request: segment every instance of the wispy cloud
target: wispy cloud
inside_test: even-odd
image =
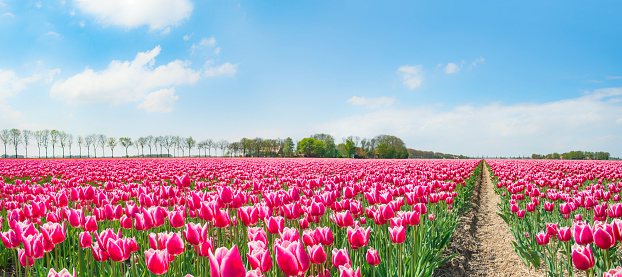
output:
[[[80,0],[76,0],[77,6],[80,11],[88,15],[95,17],[97,21],[104,25],[108,25],[119,26],[127,28],[133,28],[146,25],[152,30],[162,30],[169,26],[176,26],[185,20],[189,18],[193,10],[193,5],[191,1],[187,0],[135,0],[131,1],[121,0],[92,0],[86,1]]]
[[[395,101],[395,97],[388,97],[384,96],[380,97],[372,98],[354,96],[345,101],[348,103],[355,106],[363,106],[366,108],[370,109],[374,109],[382,107],[388,107],[392,105]]]
[[[422,65],[416,65],[412,66],[408,65],[405,65],[398,68],[397,73],[401,78],[403,83],[409,90],[413,90],[421,86],[424,80]]]
[[[459,71],[461,67],[454,63],[448,63],[445,67],[444,69],[445,73],[449,74],[453,74],[458,72]]]
[[[237,68],[239,64],[234,64],[227,62],[218,66],[214,66],[214,62],[213,60],[209,60],[205,63],[204,68],[204,76],[207,77],[219,77],[217,76],[233,77],[237,72]]]
[[[533,153],[549,153],[555,151],[584,150],[597,151],[595,150],[618,151],[611,154],[617,156],[622,154],[619,143],[622,139],[622,87],[595,90],[581,97],[545,103],[523,103],[508,105],[500,103],[492,103],[484,105],[462,105],[449,110],[443,110],[429,106],[414,107],[409,109],[384,109],[360,115],[355,115],[320,124],[317,129],[332,133],[336,137],[352,135],[371,137],[381,133],[393,134],[403,138],[409,146],[453,153],[463,153],[473,155],[529,155]]]
[[[9,12],[6,12],[2,14],[1,13],[0,17],[9,17],[13,18],[17,17],[13,14]]]
[[[622,79],[622,76],[607,76],[606,78],[610,80],[621,79]]]
[[[48,32],[42,36],[46,37],[60,38],[64,37],[60,34],[52,31],[50,31]]]
[[[157,46],[153,50],[145,52],[139,52],[133,61],[112,61],[106,69],[98,72],[88,68],[64,81],[56,82],[50,90],[50,96],[73,104],[82,103],[107,102],[116,105],[126,103],[150,100],[149,103],[161,103],[156,100],[166,96],[171,99],[170,94],[174,85],[193,84],[201,78],[201,71],[192,69],[189,62],[178,60],[153,68],[157,57],[160,53],[161,47]],[[155,104],[146,104],[141,107],[147,110],[155,110],[146,108]],[[161,91],[149,97],[147,94],[154,91]],[[160,90],[164,88],[169,89],[166,93]]]
[[[485,58],[481,57],[476,59],[470,64],[470,67],[476,67],[477,65],[482,63],[486,61]]]

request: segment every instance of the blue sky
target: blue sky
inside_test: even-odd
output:
[[[346,136],[372,137],[380,133],[400,136],[410,148],[474,155],[525,155],[573,150],[608,151],[622,157],[622,29],[622,1],[387,1],[295,1],[92,0],[0,1],[0,113],[0,128],[57,129],[80,135],[99,133],[117,137],[173,134],[203,138],[237,140],[243,137],[285,138],[300,139],[317,132],[332,133],[339,141]]]

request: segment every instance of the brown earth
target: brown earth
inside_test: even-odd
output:
[[[527,267],[511,246],[512,236],[503,220],[497,214],[497,206],[499,202],[499,196],[495,194],[488,169],[485,165],[474,189],[472,207],[459,218],[459,225],[446,252],[447,256],[457,252],[457,256],[436,270],[434,276],[438,277],[459,276],[501,276],[505,277],[514,276],[545,276],[542,271]]]

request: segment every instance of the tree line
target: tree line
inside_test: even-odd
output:
[[[575,160],[581,160],[585,159],[598,160],[608,160],[611,158],[609,152],[605,152],[601,151],[597,152],[581,151],[571,151],[564,153],[560,154],[556,152],[549,154],[544,155],[540,154],[532,154],[532,159],[554,159]]]
[[[4,158],[12,157],[19,158],[18,149],[21,145],[25,151],[23,157],[28,157],[28,146],[36,146],[38,150],[37,154],[39,158],[49,158],[49,149],[52,158],[63,157],[105,157],[107,148],[112,158],[116,149],[120,148],[125,155],[120,156],[130,157],[128,148],[136,148],[136,157],[190,157],[193,149],[198,150],[198,157],[217,156],[270,157],[294,157],[298,156],[332,158],[408,158],[408,152],[403,141],[395,136],[385,135],[380,135],[370,139],[351,136],[342,139],[342,143],[336,144],[333,135],[321,133],[296,141],[289,137],[285,139],[244,138],[235,142],[208,139],[197,141],[192,136],[184,137],[171,135],[157,136],[146,136],[133,139],[129,137],[108,137],[102,134],[92,134],[84,136],[75,136],[64,131],[44,129],[36,131],[13,129],[5,129],[0,132],[0,140],[4,146]],[[13,150],[14,155],[8,156],[7,145]],[[60,150],[58,157],[55,150]]]

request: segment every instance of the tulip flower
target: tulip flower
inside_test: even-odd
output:
[[[614,269],[611,269],[603,274],[603,277],[622,277],[622,267],[618,266]]]
[[[107,249],[110,259],[116,262],[119,262],[124,261],[126,256],[129,257],[127,254],[128,251],[126,246],[127,246],[124,240],[120,238],[118,239],[109,239],[107,242]]]
[[[345,248],[343,249],[333,249],[332,252],[332,263],[335,268],[339,268],[339,266],[346,265],[346,264],[351,265],[352,263],[348,253],[346,249]]]
[[[355,271],[349,266],[351,265],[342,265],[344,266],[340,266],[339,269],[340,277],[361,277],[360,267],[359,269],[358,267],[356,271]]]
[[[608,224],[601,222],[595,222],[593,232],[594,242],[598,248],[603,249],[608,249],[614,246],[616,242],[616,240],[612,224]]]
[[[572,248],[572,260],[575,267],[581,271],[585,271],[594,267],[595,263],[594,257],[590,245],[584,246],[575,244]]]
[[[378,252],[374,249],[370,247],[367,251],[366,256],[366,260],[370,266],[377,266],[381,261]]]
[[[266,272],[271,269],[273,264],[272,259],[268,250],[265,246],[261,248],[252,249],[249,254],[247,254],[248,261],[252,269],[257,269],[262,272]],[[258,242],[262,244],[264,243]]]
[[[573,229],[574,239],[577,244],[582,245],[584,246],[593,242],[594,242],[593,232],[591,227],[587,224],[584,222],[577,222],[573,225]]]
[[[146,264],[148,269],[153,273],[157,275],[161,275],[165,273],[169,270],[169,259],[168,254],[166,250],[158,250],[150,249],[145,252]],[[213,273],[212,276],[216,276]]]
[[[81,232],[79,235],[79,243],[80,247],[85,248],[90,248],[92,245],[92,238],[89,232]]]
[[[247,277],[264,277],[263,273],[258,269],[254,270],[247,271],[246,276]]]
[[[185,225],[185,229],[183,232],[185,238],[188,243],[196,246],[202,244],[204,240],[204,237],[202,236],[203,230],[201,224],[196,224],[192,222],[190,222]]]
[[[404,242],[406,238],[405,229],[405,227],[403,226],[397,226],[394,228],[389,227],[389,232],[391,240],[394,243],[400,244]]]
[[[265,224],[267,228],[268,232],[272,233],[273,234],[277,234],[283,231],[285,223],[285,219],[282,217],[269,217],[265,220]]]
[[[20,264],[24,267],[32,267],[34,264],[34,259],[26,254],[24,249],[18,249],[18,257]]]
[[[234,245],[230,250],[224,247],[218,248],[214,254],[210,250],[209,255],[211,277],[246,277],[246,272],[240,254],[236,245]]]
[[[371,227],[368,227],[365,229],[359,226],[354,227],[356,228],[348,227],[347,232],[347,234],[348,240],[352,248],[353,249],[357,249],[361,247],[365,246],[369,243],[369,239],[371,230]]]
[[[21,243],[17,238],[15,232],[11,229],[6,232],[4,232],[0,233],[0,236],[3,243],[6,248],[11,249],[18,247]]]
[[[310,258],[310,261],[315,264],[321,264],[325,262],[327,258],[326,254],[321,244],[316,245],[312,246],[307,246],[307,250],[309,254]]]
[[[188,174],[183,174],[185,175],[176,177],[175,181],[175,185],[179,187],[186,188],[191,186],[191,182],[190,178]]]
[[[46,233],[49,237],[50,241],[54,244],[58,244],[64,241],[66,237],[65,224],[66,223],[61,224],[48,222],[48,223],[42,225],[41,227],[41,231],[42,233]]]
[[[71,273],[66,269],[61,270],[60,272],[56,272],[53,268],[51,268],[48,273],[47,277],[75,277],[77,276],[74,268],[73,273],[73,274]]]
[[[571,241],[572,235],[570,227],[560,227],[558,231],[558,239],[563,242]]]
[[[276,245],[275,249],[277,264],[284,273],[289,276],[296,276],[304,274],[309,268],[310,262],[309,257],[303,246],[301,242],[297,241],[293,242],[286,241],[282,241],[279,243],[275,243]]]
[[[99,262],[103,262],[108,260],[109,256],[108,252],[101,249],[98,244],[93,244],[91,248],[94,259]]]
[[[180,228],[184,226],[184,220],[183,211],[170,211],[168,215],[169,224],[174,228]]]
[[[332,246],[334,241],[334,237],[333,236],[332,231],[333,230],[328,227],[318,227],[314,233],[314,237],[316,242],[320,243],[323,245]]]
[[[538,245],[546,245],[550,242],[549,241],[550,238],[548,234],[544,232],[539,232],[541,233],[536,234],[536,241]]]
[[[182,236],[178,233],[170,233],[170,234],[166,242],[166,248],[169,254],[175,256],[177,256],[181,254],[185,251],[185,244],[181,237]]]
[[[281,233],[280,231],[280,236],[282,240],[286,240],[292,242],[300,240],[298,230],[294,228],[285,227]]]
[[[209,238],[204,240],[206,241],[198,246],[194,246],[195,248],[195,250],[199,256],[204,257],[208,257],[210,251],[214,251],[213,239],[211,238]]]

